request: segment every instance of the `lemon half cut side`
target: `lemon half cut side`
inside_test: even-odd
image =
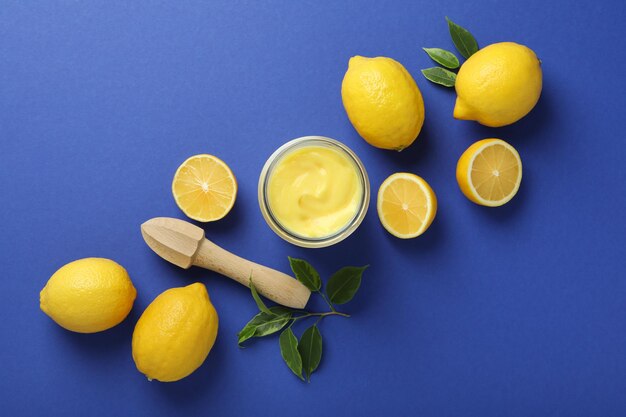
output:
[[[209,222],[221,219],[229,213],[235,203],[238,187],[235,176],[227,164],[215,156],[206,154],[199,154],[191,157],[184,161],[176,171],[172,184],[172,192],[177,205],[189,218],[202,222]]]
[[[464,195],[471,201],[480,205],[492,207],[502,206],[511,200],[518,192],[522,177],[522,163],[519,154],[514,147],[501,139],[489,138],[477,142],[470,146],[462,155],[458,161],[456,175],[459,186]]]
[[[437,209],[437,201],[434,191],[424,179],[414,174],[408,173],[395,173],[386,179],[380,187],[377,200],[377,208],[380,220],[384,228],[393,235],[402,239],[414,238],[424,233],[433,222]]]

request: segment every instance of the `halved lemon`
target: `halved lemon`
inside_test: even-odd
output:
[[[519,154],[511,145],[500,139],[491,138],[477,141],[463,153],[458,162],[456,173],[457,181],[461,190],[466,197],[473,202],[480,205],[494,207],[503,205],[512,199],[518,191],[522,177],[522,164]]]
[[[175,173],[172,185],[172,192],[175,200],[180,209],[190,218],[202,222],[208,222],[221,219],[231,210],[235,202],[238,188],[236,179],[230,168],[221,160],[213,155],[201,154],[190,157],[182,163]]]
[[[414,238],[425,232],[431,224],[437,211],[437,200],[434,192],[427,182],[419,176],[409,173],[395,173],[388,177],[379,188],[377,202],[377,209],[380,221],[385,229],[394,236],[404,239]]]

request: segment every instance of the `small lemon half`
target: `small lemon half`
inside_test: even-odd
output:
[[[493,207],[501,206],[511,200],[517,193],[521,183],[522,175],[522,163],[519,154],[511,145],[500,139],[488,138],[477,142],[470,146],[462,155],[457,164],[456,176],[460,189],[467,198],[476,204]]]
[[[379,218],[384,228],[390,233],[398,238],[407,239],[416,237],[424,233],[432,223],[435,217],[437,209],[437,201],[434,191],[424,179],[411,173],[395,173],[390,176],[382,183],[378,192],[377,207]]]
[[[202,222],[208,222],[218,220],[226,216],[235,204],[238,188],[236,178],[227,164],[215,156],[206,154],[199,154],[191,157],[184,161],[176,171],[172,184],[172,192],[175,200],[180,209],[190,218]]]

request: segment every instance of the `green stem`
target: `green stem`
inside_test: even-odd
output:
[[[318,293],[324,300],[328,305],[332,311],[332,312],[336,312],[336,310],[330,301],[323,292],[322,292],[318,290]]]
[[[345,313],[334,311],[329,311],[329,312],[307,313],[300,316],[294,317],[292,319],[293,321],[309,317],[313,317],[315,316],[320,317],[320,319],[327,316],[335,315],[347,318],[351,316]]]

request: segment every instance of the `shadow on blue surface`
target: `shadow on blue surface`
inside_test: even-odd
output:
[[[363,224],[347,239],[334,246],[314,251],[308,251],[302,250],[302,253],[297,255],[305,259],[318,269],[321,275],[324,285],[335,271],[345,266],[361,266],[370,264],[363,274],[363,281],[367,281],[367,291],[359,291],[346,307],[340,306],[339,311],[345,311],[349,314],[357,314],[376,301],[377,296],[384,292],[381,280],[369,279],[385,272],[378,270],[381,265],[370,260],[376,259],[375,254],[376,230],[367,224]],[[324,303],[317,299],[321,297],[312,297],[313,302],[310,308],[317,307],[326,310]],[[373,216],[370,212],[367,216]],[[370,211],[376,209],[371,207]]]
[[[51,332],[55,333],[55,336],[62,340],[73,349],[76,355],[87,360],[102,361],[109,357],[118,355],[131,354],[131,343],[134,327],[141,313],[135,305],[126,319],[118,325],[108,330],[96,333],[86,334],[78,333],[69,331],[51,322],[49,325],[55,328]]]
[[[427,120],[426,120],[416,140],[408,147],[400,152],[391,150],[381,150],[377,152],[379,154],[393,162],[394,165],[398,167],[407,167],[421,166],[425,160],[433,156],[429,155],[432,151],[432,144],[435,139],[433,137],[433,131]],[[372,199],[376,198],[377,187],[381,184],[372,184]]]
[[[220,391],[217,385],[222,379],[214,376],[222,374],[227,370],[223,369],[226,363],[223,359],[224,355],[226,341],[222,338],[218,337],[210,353],[209,360],[206,360],[197,370],[187,377],[174,383],[162,383],[154,380],[150,383],[157,384],[157,388],[164,398],[175,404],[187,406],[190,403],[198,401],[206,397],[207,393]]]
[[[520,214],[524,207],[528,205],[528,199],[533,197],[531,197],[528,192],[528,188],[532,188],[532,175],[525,171],[524,170],[522,182],[518,191],[514,198],[504,205],[499,207],[483,207],[467,200],[467,204],[473,215],[481,216],[491,222],[495,222],[504,224],[510,222],[512,218],[516,217]]]
[[[471,123],[470,129],[476,140],[492,137],[500,138],[512,144],[520,154],[524,168],[522,182],[516,196],[509,202],[503,206],[495,208],[487,208],[468,202],[471,207],[472,212],[490,221],[504,223],[519,215],[523,208],[529,205],[528,199],[532,199],[532,195],[527,191],[533,188],[533,172],[524,165],[526,157],[531,158],[533,152],[525,152],[528,147],[534,146],[533,141],[535,137],[542,137],[539,133],[548,130],[558,122],[552,108],[550,95],[549,91],[543,91],[540,99],[535,108],[525,117],[515,124],[499,128],[491,128],[475,123]],[[560,135],[554,135],[550,137],[551,141],[560,139]],[[542,152],[539,148],[536,152]]]
[[[65,343],[77,362],[86,362],[93,363],[94,367],[101,368],[103,363],[119,363],[122,356],[130,357],[132,353],[131,346],[134,327],[141,313],[135,306],[127,318],[119,325],[106,331],[90,334],[83,334],[68,331],[50,322],[51,332]],[[155,386],[162,393],[164,398],[175,403],[186,404],[200,398],[208,392],[216,389],[215,385],[220,380],[210,375],[223,373],[222,365],[226,362],[222,359],[226,343],[218,338],[210,353],[211,360],[205,361],[201,367],[189,376],[175,383],[164,383],[156,381],[144,382]],[[133,377],[145,378],[137,372]]]
[[[415,254],[416,257],[421,256],[428,256],[428,254],[437,252],[441,246],[445,243],[446,238],[445,225],[445,219],[436,218],[424,234],[414,239],[399,239],[389,233],[385,233],[385,237],[389,240],[394,247],[394,250],[408,254]],[[440,216],[441,209],[439,209],[438,216]]]
[[[217,237],[225,235],[236,235],[239,229],[244,228],[243,213],[252,211],[252,209],[246,206],[247,201],[239,196],[238,197],[232,209],[224,218],[214,222],[204,223],[194,221],[189,219],[181,212],[179,218],[189,221],[205,230],[205,237],[211,240],[215,236]],[[215,243],[219,245],[216,241]]]
[[[468,121],[466,128],[469,132],[467,136],[472,139],[471,143],[481,139],[493,137],[499,138],[511,143],[522,155],[526,144],[533,145],[535,141],[545,138],[542,133],[559,124],[558,113],[554,112],[552,95],[554,92],[547,89],[544,89],[538,102],[535,107],[530,113],[514,124],[498,128],[492,128]],[[550,137],[550,141],[559,140],[558,135]],[[550,81],[544,81],[545,84]]]

